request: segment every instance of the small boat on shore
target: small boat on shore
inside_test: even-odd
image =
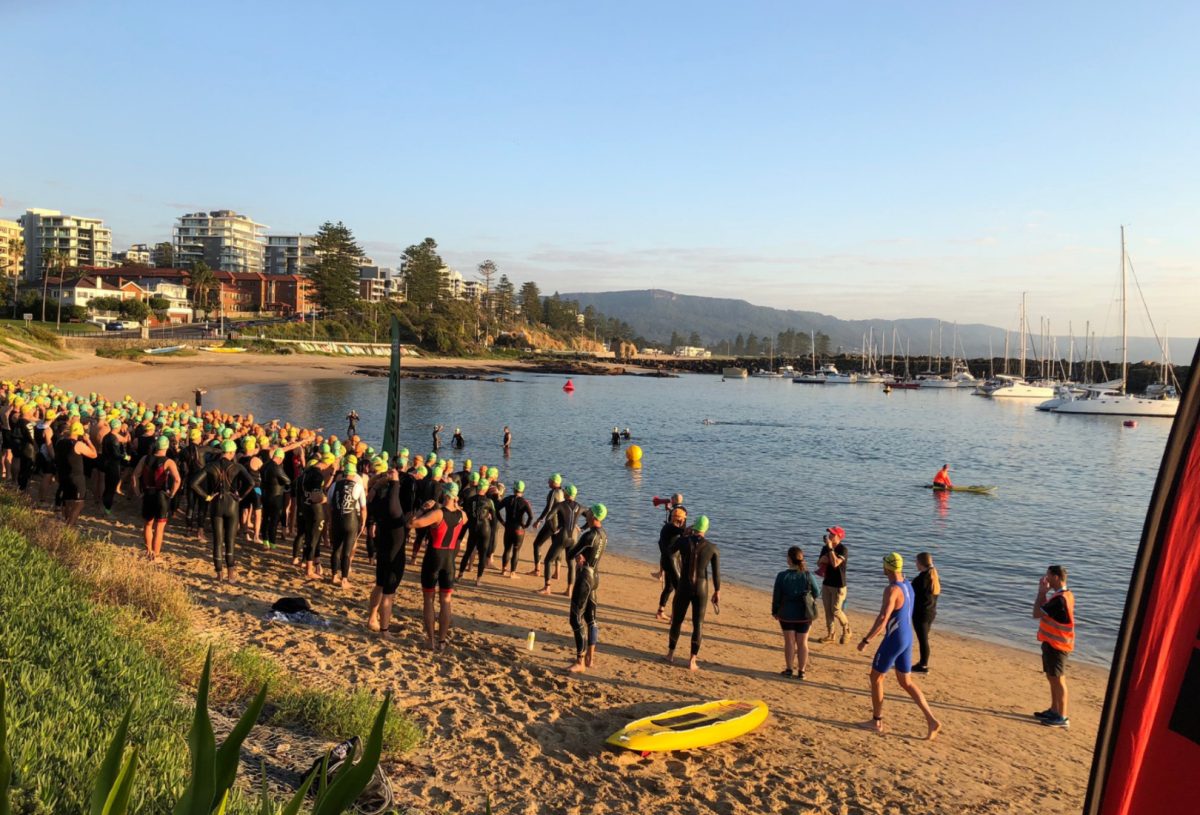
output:
[[[143,353],[153,355],[174,353],[185,349],[186,345],[178,345],[174,346],[148,349],[143,349]]]

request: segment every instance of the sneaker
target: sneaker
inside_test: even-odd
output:
[[[844,645],[848,642],[852,632],[848,626],[844,628],[839,641],[839,644]]]
[[[929,672],[928,667],[923,665],[916,665],[912,667],[912,672],[925,674]]]
[[[1035,712],[1032,714],[1035,718],[1042,719],[1047,719],[1054,718],[1057,716],[1052,709],[1045,709],[1047,710]]]
[[[793,669],[787,668],[780,672],[780,676],[790,677],[794,675]]]
[[[1069,728],[1069,718],[1057,715],[1052,715],[1054,716],[1041,719],[1041,724],[1050,727]]]
[[[805,678],[805,672],[803,671],[797,671],[795,676],[797,680],[804,680]]]

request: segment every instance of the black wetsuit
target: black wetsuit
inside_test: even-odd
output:
[[[453,435],[452,442],[452,446],[456,449],[463,449],[465,446],[465,440],[462,434],[457,432]]]
[[[552,534],[551,546],[547,553],[544,564],[545,585],[549,584],[550,565],[555,562],[561,553],[569,552],[575,543],[578,527],[578,521],[583,511],[584,507],[573,499],[567,498],[557,504],[554,511],[557,521],[557,530]],[[566,557],[567,584],[568,588],[574,581],[575,564],[572,558]]]
[[[354,548],[361,529],[361,508],[354,494],[358,482],[346,477],[340,477],[335,482],[332,489],[331,510],[331,569],[334,577],[340,572],[342,578],[347,578]]]
[[[406,547],[408,528],[402,522],[405,511],[402,501],[404,486],[402,480],[387,481],[378,491],[383,496],[384,504],[375,513],[376,533],[376,584],[384,595],[394,595],[402,581],[406,566]]]
[[[323,504],[310,502],[310,496],[318,492],[323,492],[324,473],[317,464],[312,464],[305,469],[298,480],[299,484],[297,536],[293,542],[293,559],[300,554],[299,542],[303,538],[303,561],[308,562],[315,562],[320,556],[320,545],[325,523],[325,514]]]
[[[715,593],[720,591],[719,557],[718,548],[703,536],[693,531],[679,536],[672,547],[672,552],[678,552],[680,559],[680,577],[673,605],[669,637],[669,651],[675,649],[680,633],[680,629],[690,607],[692,614],[691,654],[695,656],[699,651],[702,638],[702,627],[710,592],[708,572],[711,565],[712,579],[712,589]]]
[[[672,546],[685,529],[668,522],[661,527],[658,545],[660,552],[660,567],[663,573],[663,586],[658,605],[659,609],[665,609],[668,600],[677,586],[679,580],[678,561],[677,555],[672,552]]]
[[[115,432],[108,432],[101,441],[100,458],[100,467],[103,474],[103,482],[102,503],[105,509],[111,511],[113,506],[117,489],[121,476],[121,467],[126,455],[126,448],[124,444]]]
[[[86,482],[83,466],[83,456],[76,452],[75,447],[77,440],[73,438],[61,438],[55,444],[54,450],[60,494],[63,501],[83,500],[85,498]]]
[[[467,568],[473,554],[478,554],[477,579],[482,577],[485,568],[492,531],[492,525],[497,509],[493,500],[485,494],[476,493],[464,501],[462,506],[467,518],[468,532],[465,550],[459,565],[458,574],[460,578]]]
[[[933,592],[931,572],[927,570],[919,573],[911,582],[914,598],[912,613],[912,624],[918,644],[919,657],[918,666],[927,667],[930,653],[929,638],[929,631],[936,617],[938,597]]]
[[[612,446],[616,447],[621,445],[621,436],[618,430],[614,430],[611,435],[611,442]]]
[[[263,540],[272,544],[277,543],[278,528],[284,512],[286,496],[292,482],[282,463],[271,459],[260,470],[263,506],[261,533]]]
[[[37,453],[37,444],[35,438],[36,423],[29,419],[22,417],[13,422],[14,455],[19,465],[18,470],[18,488],[22,491],[27,490],[30,479],[33,475]]]
[[[571,594],[570,621],[575,641],[577,655],[582,656],[585,650],[585,625],[587,633],[586,644],[594,647],[598,641],[598,628],[596,615],[599,578],[598,564],[607,544],[606,532],[601,528],[588,527],[567,554],[568,562],[574,563],[578,556],[583,555],[585,564],[579,568],[578,576]]]
[[[250,477],[241,463],[221,457],[209,462],[204,469],[193,478],[190,487],[202,498],[209,502],[214,566],[219,574],[222,563],[222,554],[227,570],[235,566],[235,547],[239,521],[239,506],[241,498],[250,488]]]
[[[549,490],[544,510],[538,517],[537,521],[542,524],[534,541],[533,559],[536,567],[540,562],[541,548],[544,542],[551,538],[553,534],[557,529],[557,515],[554,511],[556,506],[565,499],[565,493],[561,486],[557,486]]]
[[[499,505],[499,514],[503,527],[503,542],[502,567],[514,573],[517,568],[525,532],[533,520],[532,508],[524,495],[515,494],[502,499]]]
[[[414,508],[420,508],[424,506],[425,502],[436,499],[438,488],[438,482],[428,475],[423,479],[415,479],[413,487],[414,503]],[[432,538],[433,533],[431,527],[424,527],[416,530],[414,541],[412,555],[414,562],[422,550]]]

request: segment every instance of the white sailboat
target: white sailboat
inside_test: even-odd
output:
[[[752,376],[758,378],[768,378],[779,379],[784,378],[784,373],[775,370],[774,366],[773,345],[773,340],[770,340],[769,351],[769,361],[767,369],[754,370]]]
[[[1055,397],[1053,384],[1046,382],[1029,383],[1025,380],[1026,362],[1026,309],[1025,296],[1023,292],[1020,319],[1020,376],[1016,377],[1005,374],[996,375],[996,385],[985,391],[984,395],[990,398],[1033,398],[1045,400]]]
[[[1158,395],[1149,396],[1145,395],[1138,396],[1127,394],[1128,376],[1128,340],[1126,274],[1127,261],[1124,229],[1122,225],[1121,232],[1121,294],[1122,316],[1122,372],[1119,389],[1106,389],[1102,386],[1088,386],[1083,397],[1068,401],[1052,410],[1055,414],[1074,415],[1100,415],[1172,418],[1176,415],[1180,399],[1168,390],[1160,391]]]
[[[827,380],[824,368],[818,370],[816,362],[815,343],[815,331],[810,331],[812,360],[812,368],[810,373],[800,373],[793,377],[793,383],[802,384],[825,384]]]

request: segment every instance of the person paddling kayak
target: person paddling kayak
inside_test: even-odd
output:
[[[945,463],[933,478],[933,488],[936,490],[949,490],[953,489],[953,485],[948,473],[949,469],[949,465]]]

